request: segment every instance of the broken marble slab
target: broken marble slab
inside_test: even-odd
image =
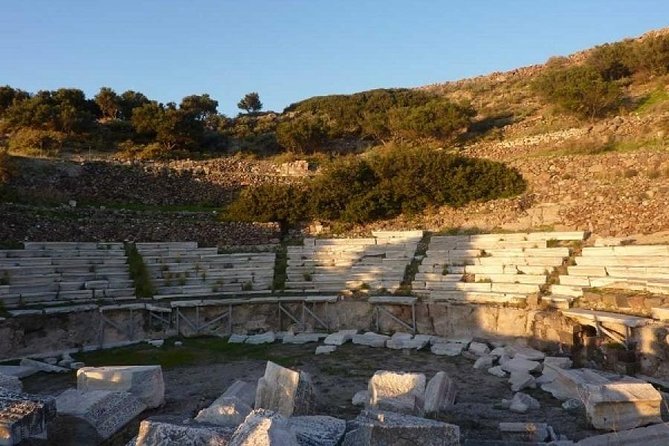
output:
[[[244,334],[231,334],[228,339],[228,343],[239,344],[241,344],[245,343],[248,338],[248,336]]]
[[[282,343],[287,344],[293,344],[300,345],[304,344],[309,343],[319,342],[322,336],[318,333],[297,333],[299,334],[286,333],[282,339]]]
[[[502,369],[510,373],[528,373],[537,372],[541,371],[542,367],[540,362],[525,359],[523,358],[515,357],[501,364]]]
[[[654,425],[615,432],[586,438],[579,441],[576,446],[664,446],[669,445],[669,424],[665,423],[660,423]]]
[[[516,345],[505,347],[506,352],[513,358],[522,358],[527,360],[536,361],[540,361],[544,360],[546,354],[538,350],[526,346]]]
[[[570,358],[562,357],[546,357],[543,362],[542,375],[537,379],[537,383],[543,385],[551,382],[556,379],[557,374],[556,369],[570,369],[573,363]]]
[[[258,380],[255,402],[255,408],[271,410],[287,417],[294,415],[308,415],[312,413],[315,407],[315,397],[310,375],[306,373],[296,371],[282,367],[268,360],[265,371],[264,376]]]
[[[392,349],[414,349],[419,350],[423,348],[428,345],[430,340],[431,336],[427,335],[416,335],[414,336],[408,333],[399,333],[399,332],[392,335],[390,339],[386,343],[386,347]]]
[[[486,355],[490,353],[490,349],[488,345],[484,343],[480,342],[472,342],[469,344],[468,351],[471,353],[477,356],[481,356]]]
[[[56,444],[99,444],[108,439],[144,411],[146,407],[138,398],[127,392],[118,392],[106,390],[94,390],[85,392],[75,389],[69,389],[60,394],[56,399],[57,416],[52,425],[58,429],[52,429],[51,435]]]
[[[409,373],[378,370],[369,381],[368,385],[369,397],[369,407],[381,410],[389,410],[400,413],[417,414],[421,414],[423,409],[426,381],[425,375],[421,373]]]
[[[327,355],[335,351],[336,351],[337,347],[336,345],[322,345],[317,347],[315,351],[315,355],[322,355],[326,354]]]
[[[453,380],[452,381],[444,371],[439,371],[433,378],[429,380],[425,389],[424,404],[424,411],[426,415],[434,415],[454,404],[457,392]]]
[[[456,343],[449,342],[445,343],[436,343],[431,346],[431,352],[436,355],[443,356],[448,356],[453,357],[462,354],[463,350],[465,349],[466,345],[462,343]]]
[[[582,401],[586,398],[584,387],[587,384],[605,384],[612,381],[595,370],[585,368],[579,369],[564,369],[553,367],[549,365],[549,367],[555,375],[551,382],[541,385],[542,390],[550,393],[559,400],[576,399]]]
[[[4,375],[14,376],[20,378],[24,378],[32,375],[39,372],[39,370],[32,367],[25,366],[5,365],[0,365],[0,373]]]
[[[276,340],[276,335],[273,331],[269,331],[264,333],[248,336],[245,342],[246,344],[259,345],[259,344],[274,343]]]
[[[346,431],[346,421],[328,416],[314,415],[312,416],[299,416],[288,418],[288,424],[291,431],[295,433],[296,439],[300,446],[335,446],[339,445]]]
[[[16,445],[32,437],[45,438],[47,430],[47,423],[56,417],[56,403],[54,398],[50,397],[25,394],[13,392],[0,388],[0,445]]]
[[[511,372],[509,379],[509,383],[511,384],[511,391],[517,392],[526,388],[536,388],[535,378],[531,375],[529,373],[520,371],[521,372]]]
[[[237,427],[233,434],[227,446],[300,446],[295,433],[290,427],[288,420],[280,414],[271,410],[261,409],[256,409],[248,415],[242,424]]]
[[[340,346],[347,342],[351,341],[354,335],[358,334],[358,330],[350,329],[352,330],[341,330],[335,333],[330,334],[323,340],[324,344],[329,345]]]
[[[485,355],[478,358],[474,363],[473,368],[476,369],[486,369],[486,370],[492,367],[494,363],[495,359],[494,357],[489,355]]]
[[[661,415],[662,395],[651,384],[640,382],[614,382],[603,384],[588,384],[584,385],[585,396],[584,403],[588,420],[597,429],[613,431],[619,431],[662,422]]]
[[[353,344],[369,346],[370,347],[380,348],[385,347],[386,341],[390,339],[390,337],[372,332],[365,332],[367,333],[353,335],[352,340]]]
[[[18,377],[9,375],[5,375],[0,372],[0,389],[3,389],[7,391],[17,393],[21,393],[23,390],[22,382]]]
[[[248,414],[252,412],[255,400],[256,386],[241,380],[237,380],[218,398],[209,406],[199,412],[195,419],[196,422],[228,427],[236,427],[243,423]]]
[[[149,408],[156,408],[164,403],[165,387],[161,365],[148,365],[146,366],[121,366],[87,367],[82,368],[77,371],[77,389],[85,392],[93,390],[105,390],[127,392],[135,396]]]
[[[540,409],[540,405],[539,401],[529,395],[521,392],[514,393],[514,395],[509,404],[509,410],[513,412],[520,413],[525,413],[530,410]]]
[[[126,446],[195,446],[199,445],[216,446],[227,446],[232,436],[234,429],[217,426],[212,426],[187,423],[176,418],[166,417],[157,417],[144,420],[140,423],[138,436]]]
[[[62,367],[55,365],[48,364],[44,362],[27,358],[23,358],[20,362],[20,366],[25,367],[32,368],[42,372],[51,373],[65,373],[70,372],[70,369]]]
[[[458,426],[424,418],[390,412],[371,410],[364,410],[359,416],[350,423],[350,430],[346,433],[342,446],[455,446],[460,446],[460,434]]]
[[[495,366],[488,369],[487,372],[492,375],[502,378],[505,378],[508,374],[503,370],[501,366]]]

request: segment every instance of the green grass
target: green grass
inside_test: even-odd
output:
[[[158,364],[165,368],[172,368],[182,366],[208,364],[244,360],[270,360],[285,367],[293,367],[301,364],[305,355],[312,356],[312,352],[297,351],[288,349],[284,353],[278,345],[264,344],[260,345],[238,344],[229,344],[226,338],[210,337],[180,339],[183,345],[178,347],[174,346],[175,339],[168,339],[162,347],[157,348],[145,343],[124,347],[76,354],[75,357],[90,366],[117,365],[143,365]]]
[[[636,109],[637,113],[644,114],[649,113],[655,111],[656,105],[664,103],[669,100],[669,92],[662,87],[658,87],[649,94],[642,99]]]

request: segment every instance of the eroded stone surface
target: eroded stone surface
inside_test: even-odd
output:
[[[229,443],[229,446],[299,446],[296,435],[290,428],[287,419],[280,414],[270,410],[256,409],[246,417],[245,421],[236,429]]]
[[[425,389],[424,406],[425,415],[433,415],[445,408],[454,404],[456,393],[455,385],[445,372],[440,371],[429,381]]]
[[[661,423],[655,425],[600,435],[583,439],[576,444],[579,446],[665,446],[669,444],[669,426],[665,423]]]
[[[353,335],[352,340],[353,344],[362,345],[378,348],[385,347],[386,342],[390,339],[388,336],[382,335],[372,332],[365,332],[367,333]]]
[[[337,347],[334,345],[323,345],[317,347],[315,353],[317,355],[329,354],[335,351]]]
[[[358,330],[342,330],[331,334],[327,336],[324,340],[324,344],[329,345],[340,346],[347,342],[352,341],[353,336],[357,334]]]
[[[270,331],[265,333],[248,336],[244,343],[255,345],[263,344],[268,343],[274,343],[276,340],[276,334],[272,331]]]
[[[390,410],[401,413],[420,413],[423,408],[423,400],[425,392],[426,380],[425,375],[420,373],[407,373],[387,371],[382,370],[376,372],[369,381],[368,388],[370,398],[369,405],[373,408],[385,410]]]
[[[364,410],[356,419],[351,422],[351,429],[346,435],[342,444],[344,446],[455,446],[460,445],[459,439],[460,435],[458,426],[428,419],[395,413],[370,410]]]
[[[19,378],[14,376],[6,375],[0,373],[0,389],[6,390],[10,392],[21,393],[23,389],[22,383]]]
[[[264,376],[259,379],[256,393],[255,404],[256,409],[266,409],[275,411],[280,414],[287,417],[294,415],[306,415],[311,414],[314,408],[314,391],[310,377],[307,373],[290,370],[268,361],[266,367]]]
[[[239,380],[233,383],[227,390],[208,407],[200,411],[194,420],[201,423],[207,423],[222,426],[235,427],[241,424],[253,409],[253,405],[255,400],[256,386],[246,382]]]
[[[443,343],[436,343],[431,346],[431,352],[436,355],[445,356],[457,356],[461,354],[466,346],[467,345],[462,343],[448,342]]]
[[[584,386],[585,394],[584,402],[587,416],[594,428],[613,431],[629,429],[649,424],[662,423],[661,414],[662,395],[651,385],[646,383],[630,382],[617,382],[599,385],[589,384]]]
[[[137,438],[130,442],[128,446],[199,446],[203,445],[212,446],[227,446],[232,436],[234,429],[215,426],[205,426],[194,424],[186,424],[182,423],[177,420],[171,420],[168,422],[158,419],[148,419],[141,422]]]
[[[47,422],[53,419],[56,415],[56,404],[54,398],[50,397],[22,394],[6,390],[0,388],[0,444],[15,445],[32,436],[38,436],[43,435],[46,431]]]
[[[291,417],[288,421],[290,429],[295,433],[298,443],[302,446],[337,446],[342,439],[346,430],[346,421],[328,416],[317,416],[305,416]]]
[[[96,367],[85,367],[78,370],[77,375],[77,388],[82,391],[101,390],[119,391],[131,393],[150,409],[160,406],[164,401],[165,388],[161,366],[157,365],[147,366],[118,366]]]

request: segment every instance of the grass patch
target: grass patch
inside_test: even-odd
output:
[[[658,87],[646,96],[640,101],[636,111],[641,114],[645,114],[651,112],[656,111],[658,104],[663,104],[669,100],[669,93],[666,89],[662,87]]]
[[[226,338],[210,337],[180,339],[183,345],[178,347],[173,345],[176,339],[168,339],[162,347],[157,348],[145,343],[126,347],[75,354],[76,358],[91,366],[116,365],[145,365],[158,364],[165,368],[246,360],[270,360],[285,367],[293,367],[301,364],[303,358],[307,355],[312,356],[313,352],[288,351],[282,352],[280,347],[275,344],[252,345],[246,344],[229,344]]]
[[[128,261],[130,275],[135,284],[135,288],[136,296],[140,298],[152,298],[154,294],[154,288],[149,273],[142,257],[134,244],[126,243],[125,245],[125,249]]]

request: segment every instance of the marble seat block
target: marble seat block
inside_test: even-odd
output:
[[[662,396],[651,384],[634,382],[617,382],[600,385],[584,385],[586,397],[584,402],[588,419],[595,428],[612,431],[617,431],[635,428],[644,425],[662,422],[661,415]]]
[[[369,407],[384,410],[390,410],[395,412],[413,414],[422,414],[423,410],[426,381],[425,375],[420,373],[406,373],[381,370],[375,373],[369,381],[368,388],[370,398],[369,403]]]
[[[77,389],[84,392],[94,390],[124,391],[134,395],[149,408],[155,408],[163,404],[165,389],[161,365],[150,365],[148,366],[122,366],[88,367],[81,368],[77,372]]]

